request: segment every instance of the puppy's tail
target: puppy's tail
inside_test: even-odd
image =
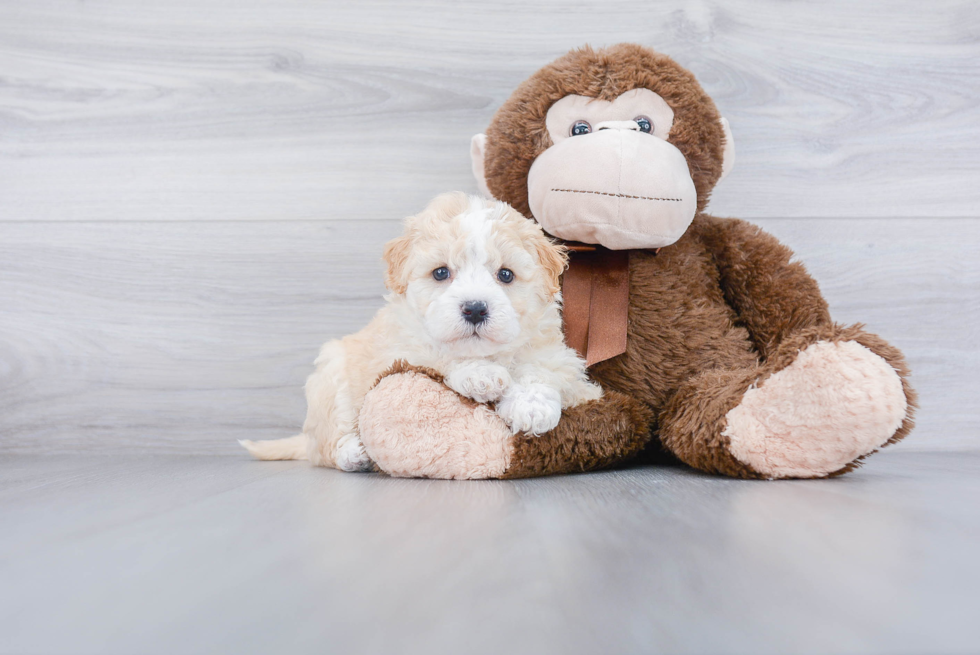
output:
[[[291,437],[275,440],[252,441],[248,440],[239,440],[240,444],[252,455],[258,460],[308,460],[307,449],[307,435],[299,434]]]

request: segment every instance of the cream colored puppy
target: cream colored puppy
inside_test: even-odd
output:
[[[398,360],[439,371],[450,388],[479,402],[495,402],[497,413],[515,433],[541,434],[557,426],[562,409],[602,396],[600,388],[587,380],[584,360],[564,344],[560,313],[559,279],[567,261],[563,249],[548,240],[539,226],[504,203],[453,193],[436,197],[423,212],[406,220],[405,233],[385,246],[387,303],[361,332],[324,344],[306,385],[308,411],[302,434],[287,439],[240,443],[259,459],[309,459],[312,463],[356,472],[372,468],[357,432],[357,419],[364,397],[381,374]]]

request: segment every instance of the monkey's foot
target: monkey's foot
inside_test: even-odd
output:
[[[802,351],[794,362],[747,391],[738,405],[726,414],[727,425],[722,434],[729,438],[729,450],[735,458],[769,478],[820,477],[839,471],[885,444],[901,426],[908,409],[900,377],[886,361],[867,348],[853,341],[832,342],[819,340]]]
[[[509,467],[513,450],[511,430],[493,410],[460,395],[446,386],[437,373],[406,366],[399,368],[383,377],[366,396],[359,418],[359,432],[366,451],[382,471],[397,477],[419,477],[453,479],[480,479],[501,477]]]

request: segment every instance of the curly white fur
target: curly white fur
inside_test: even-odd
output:
[[[587,380],[584,361],[563,342],[560,313],[559,277],[565,262],[561,249],[549,241],[539,226],[503,203],[455,193],[439,196],[421,213],[406,220],[405,234],[386,245],[385,256],[388,266],[386,304],[361,332],[324,344],[306,387],[308,412],[302,435],[275,441],[241,442],[258,459],[308,459],[315,464],[351,471],[368,470],[372,466],[357,435],[356,420],[365,396],[380,374],[398,360],[439,371],[450,388],[479,402],[498,402],[497,413],[515,433],[541,434],[557,426],[562,409],[601,397],[601,388]],[[486,302],[487,320],[475,325],[465,320],[461,306],[468,301]],[[513,282],[500,282],[498,272],[504,267],[514,272]],[[448,268],[450,278],[440,281],[433,276],[434,269]]]

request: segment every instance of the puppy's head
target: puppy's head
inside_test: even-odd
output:
[[[386,244],[384,256],[388,266],[386,286],[416,313],[428,337],[461,356],[485,356],[504,349],[532,330],[544,311],[553,303],[560,288],[560,276],[567,263],[565,250],[548,239],[539,226],[504,203],[452,193],[438,196],[419,214],[406,220],[406,234]]]

